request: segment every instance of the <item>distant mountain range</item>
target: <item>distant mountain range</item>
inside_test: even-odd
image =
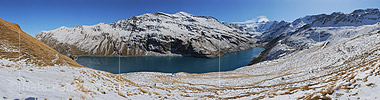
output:
[[[114,22],[109,24],[105,23],[101,23],[91,26],[63,27],[49,31],[43,31],[36,35],[36,38],[51,46],[58,51],[68,56],[75,55],[92,55],[113,56],[117,55],[128,56],[184,56],[207,57],[218,57],[219,49],[221,54],[236,51],[248,49],[253,47],[257,44],[264,44],[270,42],[278,41],[286,38],[303,30],[309,29],[311,27],[322,27],[357,26],[374,24],[380,21],[379,9],[359,9],[347,14],[336,12],[329,15],[325,14],[307,16],[299,18],[292,22],[278,21],[270,21],[267,19],[259,19],[255,22],[246,24],[234,24],[220,23],[216,18],[205,16],[199,16],[193,15],[183,12],[179,12],[175,14],[168,14],[159,12],[151,14],[149,13]]]
[[[263,34],[263,33],[268,31],[277,29],[285,26],[289,24],[288,22],[282,21],[270,21],[267,19],[258,19],[257,21],[252,23],[238,24],[229,24],[225,23],[225,24],[238,30],[246,36],[249,37],[253,38],[257,38],[260,39]]]

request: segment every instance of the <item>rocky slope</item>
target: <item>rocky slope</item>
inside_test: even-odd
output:
[[[290,24],[286,26],[265,32],[262,37],[260,43],[266,43],[265,49],[267,48],[262,55],[258,57],[252,62],[254,63],[262,61],[275,59],[280,58],[285,55],[300,51],[301,50],[310,48],[313,45],[320,42],[323,42],[327,45],[334,45],[333,41],[328,40],[334,37],[346,38],[358,33],[355,29],[359,26],[376,24],[376,23],[380,22],[380,13],[379,9],[360,9],[347,14],[336,12],[329,15],[325,14],[316,15],[308,16],[297,19]],[[349,25],[351,27],[345,27]],[[341,35],[334,35],[339,34]]]
[[[0,43],[1,41],[0,48],[0,57],[4,59],[8,59],[12,61],[25,61],[29,63],[27,64],[48,65],[52,65],[56,64],[60,65],[64,65],[79,66],[76,62],[70,59],[70,58],[60,54],[52,48],[31,36],[26,33],[22,31],[18,25],[14,23],[7,22],[2,19],[0,19]]]
[[[254,43],[255,41],[242,35],[241,31],[238,31],[234,28],[226,26],[213,17],[199,16],[192,15],[184,12],[180,12],[173,14],[167,14],[159,12],[154,14],[149,13],[114,22],[109,24],[105,23],[100,23],[96,25],[90,26],[64,27],[49,31],[43,31],[37,34],[36,38],[47,44],[65,55],[93,55],[110,56],[114,55],[131,56],[158,56],[162,55],[181,56],[210,57],[218,57],[220,48],[220,54],[242,50],[254,47]]]

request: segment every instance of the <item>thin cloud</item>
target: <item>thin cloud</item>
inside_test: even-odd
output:
[[[231,23],[238,24],[246,24],[258,22],[269,21],[269,19],[265,16],[258,16],[258,17],[248,20],[247,20],[243,22],[233,22]]]

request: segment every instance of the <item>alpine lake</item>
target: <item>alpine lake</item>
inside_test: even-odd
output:
[[[220,57],[216,58],[207,58],[185,57],[158,57],[154,56],[134,57],[109,57],[87,56],[80,56],[76,61],[80,64],[94,69],[101,70],[117,74],[119,73],[140,72],[155,72],[174,73],[178,72],[197,73],[202,73],[224,71],[228,71],[232,70],[248,65],[251,60],[258,55],[265,49],[260,47],[256,47],[251,49],[240,51],[235,52],[227,53]]]

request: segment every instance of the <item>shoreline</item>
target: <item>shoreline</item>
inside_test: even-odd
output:
[[[204,58],[208,58],[210,59],[217,58],[220,56],[215,56],[215,58],[212,54],[211,56],[205,55],[198,55],[200,56],[194,55],[196,56],[189,54],[191,55],[179,54],[173,54],[169,53],[171,54],[160,54],[154,55],[156,54],[144,55],[135,55],[131,56],[119,55],[73,55],[69,56],[70,58],[75,57],[75,58],[82,57],[187,57]],[[221,56],[219,57],[223,57],[225,54],[230,53],[238,52],[247,50],[259,47],[265,49],[265,47],[264,47],[260,44],[256,44],[253,46],[245,49],[234,51],[226,52],[222,53],[221,51]]]

